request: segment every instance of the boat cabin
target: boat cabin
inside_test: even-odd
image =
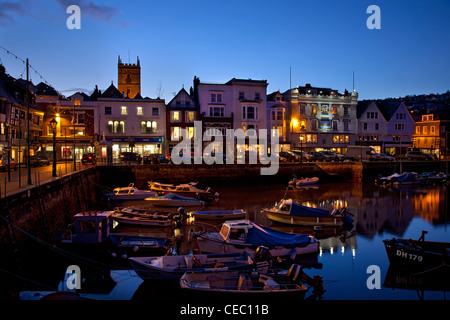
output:
[[[275,207],[279,210],[277,211],[281,211],[289,213],[291,211],[292,201],[293,200],[286,200],[282,199],[278,205],[276,203]]]
[[[75,235],[73,238],[73,242],[82,243],[102,243],[108,239],[113,228],[113,221],[110,217],[115,211],[89,211],[85,212],[79,213],[74,216]]]
[[[228,221],[224,222],[220,231],[220,235],[222,236],[225,241],[238,242],[245,242],[249,230],[254,227],[246,220],[238,220],[234,221]]]

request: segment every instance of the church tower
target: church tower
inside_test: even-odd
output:
[[[123,63],[119,55],[118,62],[118,90],[122,93],[125,98],[133,99],[137,95],[141,93],[141,89],[140,64],[139,57],[137,57],[137,64],[131,64]]]

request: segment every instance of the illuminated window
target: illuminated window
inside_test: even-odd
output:
[[[137,106],[137,115],[143,115],[143,107],[139,106]]]
[[[171,111],[171,119],[173,122],[177,122],[181,121],[180,116],[180,111]]]
[[[128,114],[127,111],[127,107],[125,106],[121,106],[121,114],[123,115],[127,115]]]
[[[317,105],[312,105],[312,114],[316,114],[317,112]]]
[[[416,128],[416,133],[420,133],[420,128],[418,125]]]
[[[193,111],[187,111],[186,114],[186,122],[194,122],[195,120],[195,112]]]

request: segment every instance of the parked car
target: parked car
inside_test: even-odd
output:
[[[300,157],[297,155],[291,152],[287,151],[281,151],[280,153],[279,151],[280,160],[283,161],[282,159],[286,159],[284,161],[292,162],[299,161]]]
[[[49,166],[50,164],[50,160],[47,158],[43,156],[33,156],[34,158],[34,160],[37,164],[37,166]],[[31,164],[32,159],[30,156],[30,166]]]
[[[359,160],[359,161],[364,160],[374,161],[375,160],[380,160],[381,158],[376,152],[374,148],[369,146],[348,146],[347,149],[345,156],[345,159],[348,159],[352,161]]]
[[[17,170],[17,163],[11,158],[8,159],[8,155],[7,154],[3,154],[5,155],[0,156],[0,170],[5,171],[9,170],[8,169],[8,165],[10,168],[10,170]]]
[[[295,154],[304,162],[309,162],[314,161],[314,156],[306,152],[298,150],[294,150],[291,152]]]
[[[314,151],[308,153],[314,157],[314,161],[324,162],[329,161],[331,161],[330,158],[320,152]]]
[[[379,153],[380,158],[382,158],[379,160],[390,161],[394,161],[395,159],[394,157],[383,153]]]
[[[87,154],[83,154],[81,161],[84,166],[86,163],[90,163],[95,164],[96,162],[96,157],[94,153],[85,153]]]
[[[143,163],[146,164],[152,164],[165,163],[169,163],[170,161],[170,157],[167,157],[161,154],[152,154],[143,157]]]
[[[142,159],[141,155],[137,153],[131,152],[124,152],[119,154],[119,160],[123,161],[132,162],[132,161],[134,162],[141,163]]]
[[[433,160],[433,158],[432,156],[419,151],[409,151],[408,153],[407,151],[406,158],[408,160]]]
[[[345,157],[342,155],[340,155],[332,151],[326,150],[319,152],[328,157],[328,161],[344,161]]]

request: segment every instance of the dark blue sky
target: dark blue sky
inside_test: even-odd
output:
[[[30,62],[47,81],[63,94],[68,95],[75,90],[92,91],[96,85],[105,90],[113,80],[117,84],[117,56],[121,55],[123,62],[134,62],[139,55],[142,71],[142,95],[156,98],[159,86],[162,86],[162,97],[169,101],[184,84],[186,89],[190,88],[194,75],[206,82],[225,82],[234,77],[239,78],[265,79],[269,82],[268,93],[278,90],[283,91],[289,89],[289,68],[292,68],[292,86],[310,84],[314,86],[329,87],[340,91],[352,89],[352,74],[355,70],[356,89],[362,99],[397,97],[410,94],[441,93],[450,90],[450,0],[372,1],[359,0],[285,1],[248,0],[206,1],[201,0],[181,1],[123,1],[115,0],[103,1],[77,0],[21,1],[0,1],[0,45],[23,58],[29,58]],[[24,70],[24,65],[0,48],[0,58],[8,73],[19,78]],[[67,15],[66,8],[71,4],[78,4],[81,9],[81,30],[69,30],[66,26]],[[373,4],[381,8],[381,30],[370,30],[366,27],[367,7]],[[41,82],[40,77],[32,72],[33,83]]]

